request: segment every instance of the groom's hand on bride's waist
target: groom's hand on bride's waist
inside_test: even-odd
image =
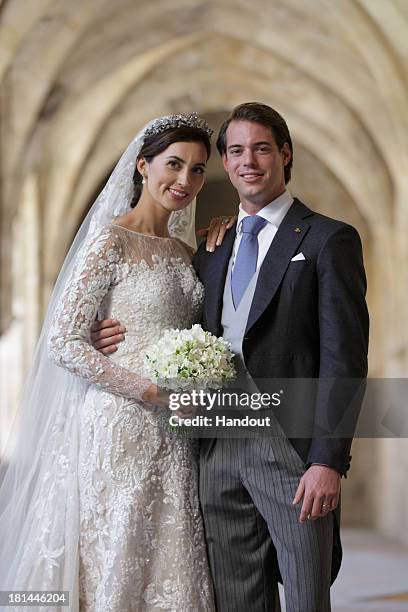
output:
[[[117,345],[125,339],[126,328],[120,324],[120,322],[114,319],[108,319],[101,321],[96,321],[92,326],[90,334],[90,338],[92,346],[103,354],[108,355],[114,353],[117,349]]]

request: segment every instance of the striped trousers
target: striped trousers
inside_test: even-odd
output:
[[[292,503],[300,478],[305,470],[304,464],[287,438],[281,436],[264,438],[222,438],[201,440],[200,467],[200,496],[210,563],[215,589],[217,612],[277,612],[281,610],[279,599],[276,568],[278,564],[284,587],[287,612],[330,612],[330,584],[333,532],[333,517],[331,512],[323,518],[302,524],[298,522],[301,504],[295,507]]]

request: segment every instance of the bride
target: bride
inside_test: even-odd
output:
[[[175,436],[168,428],[168,409],[159,389],[143,376],[143,358],[146,348],[157,340],[166,328],[188,328],[200,318],[204,290],[192,267],[195,197],[203,186],[212,130],[194,113],[159,118],[150,122],[129,145],[84,222],[65,261],[53,295],[36,354],[34,367],[26,386],[14,452],[0,490],[0,590],[69,591],[69,610],[85,612],[136,612],[162,610],[177,612],[210,612],[215,609],[198,498],[196,448],[194,441]],[[127,339],[111,357],[103,356],[89,344],[89,332],[96,317],[100,319],[117,318],[126,323]],[[64,610],[63,603],[54,598],[52,610]]]

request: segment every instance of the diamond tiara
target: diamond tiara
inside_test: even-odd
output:
[[[144,135],[147,136],[158,135],[170,129],[186,127],[195,128],[201,130],[207,134],[210,139],[214,131],[209,126],[206,120],[198,116],[196,111],[186,114],[178,114],[161,117],[155,120],[146,130]]]

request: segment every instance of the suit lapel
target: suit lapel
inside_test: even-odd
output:
[[[227,231],[221,246],[215,248],[215,252],[207,255],[208,259],[208,263],[206,271],[205,288],[205,309],[207,326],[210,331],[217,335],[221,335],[221,316],[223,300],[224,288],[228,266],[232,251],[236,235],[236,223],[231,229]]]
[[[299,200],[295,199],[279,227],[277,232],[266,255],[260,270],[254,295],[247,323],[246,332],[252,327],[263,313],[273,298],[282,280],[291,259],[299,247],[309,229],[310,225],[307,218],[313,215],[313,212],[304,205]]]

